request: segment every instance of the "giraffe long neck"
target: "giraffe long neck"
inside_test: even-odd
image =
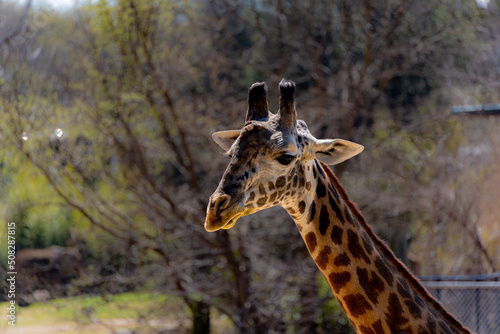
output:
[[[472,333],[464,327],[437,302],[430,295],[421,284],[395,256],[390,250],[373,232],[355,206],[349,199],[331,170],[325,165],[313,159],[305,169],[306,189],[301,198],[285,207],[294,219],[312,257],[328,282],[339,303],[359,333],[404,333],[408,334],[435,333]]]

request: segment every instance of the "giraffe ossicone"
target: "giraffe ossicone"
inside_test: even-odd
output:
[[[279,85],[280,93],[279,110],[275,114],[268,110],[266,83],[255,83],[249,88],[246,121],[242,130],[219,131],[213,134],[213,138],[228,154],[230,162],[208,204],[205,228],[208,232],[232,228],[240,217],[271,207],[279,205],[285,208],[294,220],[312,257],[329,284],[338,301],[358,332],[367,334],[396,333],[401,334],[472,333],[443,308],[373,232],[327,165],[338,164],[363,152],[363,146],[343,139],[317,139],[309,131],[305,122],[298,120],[294,102],[295,84],[291,81],[282,80]]]

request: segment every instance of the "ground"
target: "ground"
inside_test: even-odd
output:
[[[180,299],[160,294],[138,293],[125,293],[118,295],[92,296],[82,296],[51,300],[46,302],[32,304],[27,307],[18,308],[16,312],[16,327],[9,326],[5,318],[7,303],[0,303],[0,334],[19,334],[23,333],[44,334],[49,333],[82,334],[86,333],[99,334],[128,334],[151,333],[153,328],[160,333],[188,333],[190,328],[190,314],[188,310]],[[231,331],[231,326],[228,320],[223,316],[214,315],[213,323],[214,329],[219,329],[224,332]]]

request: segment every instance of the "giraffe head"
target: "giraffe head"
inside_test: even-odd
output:
[[[228,229],[232,227],[238,218],[277,205],[282,205],[293,200],[306,185],[305,176],[306,164],[316,158],[330,165],[337,164],[358,154],[363,150],[363,146],[341,139],[317,139],[311,135],[305,123],[297,118],[294,102],[295,83],[283,80],[279,84],[280,94],[279,111],[275,114],[269,112],[266,94],[267,88],[265,83],[255,83],[249,88],[246,122],[242,129],[217,132],[213,134],[213,138],[227,153],[231,159],[218,187],[211,197],[207,210],[205,225],[206,231],[215,231],[221,228]]]

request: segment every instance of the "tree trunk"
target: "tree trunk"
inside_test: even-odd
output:
[[[202,301],[194,301],[189,304],[192,314],[192,334],[210,334],[210,308],[208,304]]]

